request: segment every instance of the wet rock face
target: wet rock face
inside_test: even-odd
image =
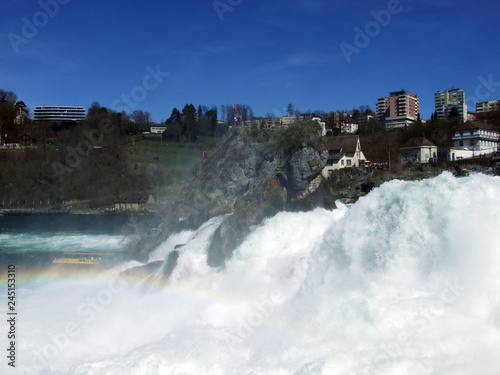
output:
[[[210,172],[216,178],[208,179],[207,183],[212,189],[225,191],[223,200],[233,201],[233,213],[219,228],[215,233],[208,254],[208,264],[215,267],[223,266],[226,259],[230,258],[233,250],[242,243],[252,226],[260,224],[262,220],[286,209],[302,209],[301,202],[305,202],[303,207],[308,209],[319,205],[324,207],[326,190],[318,189],[322,182],[321,171],[326,164],[328,155],[326,149],[315,146],[321,145],[319,129],[316,133],[310,131],[304,136],[292,133],[296,129],[291,129],[289,135],[272,134],[267,142],[262,143],[252,139],[243,131],[236,135],[223,147],[224,153],[213,153],[221,159],[216,162],[215,173]],[[226,172],[229,183],[224,184],[222,171]],[[328,207],[335,207],[334,201],[327,202]],[[207,167],[206,172],[214,169]],[[244,151],[241,144],[245,144]],[[209,177],[205,172],[204,177]]]
[[[218,212],[220,207],[231,207],[240,197],[245,196],[256,204],[260,203],[260,195],[254,193],[261,192],[265,184],[269,185],[269,181],[277,178],[281,187],[287,190],[288,200],[292,198],[303,190],[308,188],[310,183],[319,175],[327,160],[327,150],[317,150],[310,141],[311,135],[307,134],[306,143],[297,137],[300,143],[295,144],[286,143],[290,137],[283,136],[277,131],[270,132],[262,142],[262,137],[251,133],[246,129],[242,128],[235,130],[220,143],[216,150],[210,153],[208,158],[200,164],[198,176],[198,187],[201,193],[207,196],[212,202],[211,206]],[[319,132],[315,136],[317,140],[321,139]]]
[[[311,147],[305,147],[301,148],[294,153],[292,155],[289,161],[287,161],[288,167],[288,172],[287,176],[291,188],[297,191],[301,191],[307,189],[311,181],[318,176],[325,165],[328,155],[327,151],[318,152],[318,151]]]
[[[169,253],[165,264],[163,270],[163,275],[168,278],[176,267],[178,258],[179,256],[179,252],[178,250],[174,250]],[[176,248],[178,248],[177,245]]]

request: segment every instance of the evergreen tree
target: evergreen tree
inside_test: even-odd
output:
[[[174,107],[170,116],[166,121],[165,123],[167,124],[176,123],[180,123],[181,121],[181,114],[178,109]]]
[[[456,106],[453,106],[450,111],[448,115],[448,119],[452,119],[460,116],[458,109]]]
[[[187,136],[189,142],[196,137],[196,130],[197,125],[196,116],[196,110],[193,104],[186,104],[182,112],[183,135]]]

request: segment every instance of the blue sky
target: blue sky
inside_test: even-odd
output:
[[[94,100],[107,107],[121,109],[127,97],[126,111],[137,109],[151,112],[154,121],[166,120],[174,107],[181,109],[188,103],[211,106],[238,102],[251,106],[256,116],[282,115],[289,102],[302,111],[313,110],[334,111],[368,105],[373,109],[378,98],[404,88],[420,97],[422,118],[429,118],[434,109],[434,92],[452,87],[464,89],[470,106],[479,100],[500,98],[499,1],[425,0],[356,1],[296,0],[282,1],[244,0],[152,1],[8,0],[0,3],[0,88],[12,91],[32,109],[38,105],[82,105],[88,108]],[[344,52],[341,46],[351,48],[351,55]],[[358,30],[370,35],[360,38]]]

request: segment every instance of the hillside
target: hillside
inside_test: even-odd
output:
[[[73,202],[72,206],[80,208],[102,208],[111,207],[118,197],[127,192],[150,191],[160,198],[163,190],[168,187],[182,185],[189,178],[192,166],[200,159],[205,148],[212,147],[213,138],[204,138],[190,144],[179,142],[163,142],[159,136],[127,136],[113,140],[104,138],[102,147],[90,147],[83,151],[77,149],[82,139],[64,141],[63,137],[55,137],[44,147],[35,145],[24,149],[5,149],[0,151],[0,208],[60,209],[68,202]],[[75,128],[72,133],[82,134]]]

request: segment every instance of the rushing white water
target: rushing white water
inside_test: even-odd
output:
[[[18,361],[20,373],[67,374],[386,374],[500,374],[498,351],[500,347],[500,178],[477,174],[460,180],[446,173],[434,179],[417,182],[392,181],[376,189],[350,207],[342,206],[332,211],[320,209],[302,213],[281,213],[267,220],[251,234],[236,251],[224,270],[211,269],[205,264],[208,241],[224,217],[214,218],[197,231],[180,233],[172,237],[151,256],[151,260],[163,259],[176,244],[183,243],[177,265],[167,285],[150,285],[116,278],[113,272],[90,279],[41,279],[19,286]],[[2,319],[0,332],[7,332],[6,321]]]

